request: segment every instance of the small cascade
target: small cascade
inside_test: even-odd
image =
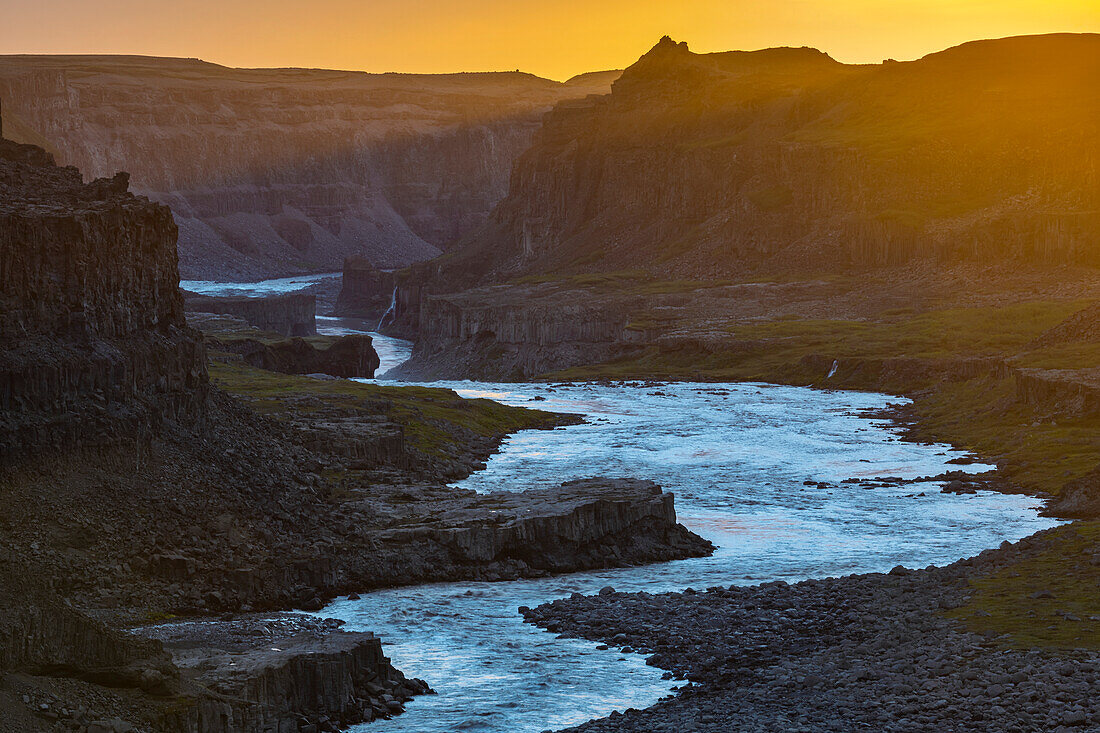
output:
[[[397,286],[395,286],[391,297],[391,302],[388,308],[382,316],[375,330],[380,332],[388,317],[395,312],[396,306]]]
[[[826,378],[832,378],[838,370],[839,362],[838,360],[834,360]]]

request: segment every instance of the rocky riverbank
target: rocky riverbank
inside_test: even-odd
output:
[[[995,573],[1012,573],[1045,556],[1062,540],[1055,529],[945,567],[809,580],[791,585],[779,581],[752,587],[713,588],[658,595],[617,593],[608,587],[597,596],[575,596],[531,609],[521,609],[528,621],[570,637],[585,638],[649,656],[648,663],[668,670],[671,677],[690,681],[676,695],[645,711],[629,710],[574,728],[575,733],[602,731],[916,731],[930,730],[1011,732],[1092,730],[1100,725],[1100,705],[1092,694],[1100,679],[1100,655],[1094,647],[1060,652],[1018,646],[1011,635],[994,629],[968,630],[967,621],[989,619],[990,613],[974,603],[981,582]],[[1026,611],[1034,625],[1065,624],[1077,628],[1079,646],[1088,647],[1087,636],[1100,617],[1083,618],[1059,607],[1058,593],[1039,589],[1031,597],[1052,599],[1046,612]]]

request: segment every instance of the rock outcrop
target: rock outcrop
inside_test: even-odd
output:
[[[434,379],[471,378],[490,380],[523,380],[573,366],[603,362],[630,352],[643,342],[644,334],[630,330],[630,313],[638,308],[637,298],[590,299],[550,286],[499,286],[452,294],[423,294],[418,308],[396,307],[391,324],[382,327],[391,332],[413,323],[418,337],[410,360],[392,370],[391,376]]]
[[[242,319],[255,328],[289,337],[302,337],[316,334],[316,296],[308,293],[291,293],[259,297],[237,296],[208,296],[186,293],[184,307],[187,312],[231,315]]]
[[[178,283],[175,247],[176,228],[167,208],[128,193],[126,174],[84,184],[77,169],[56,167],[44,150],[0,139],[0,465],[29,453],[148,438],[152,429],[165,422],[196,425],[204,418],[207,378],[201,336],[186,326]]]
[[[364,318],[369,322],[381,322],[383,318],[393,314],[391,308],[396,307],[396,278],[392,272],[379,270],[365,257],[355,256],[344,260],[341,287],[335,306],[335,315],[342,316]]]
[[[1019,368],[1012,370],[1015,381],[1017,401],[1032,407],[1038,413],[1066,419],[1100,417],[1100,368],[1094,366],[1080,369],[1053,369]]]
[[[289,374],[321,374],[346,378],[373,378],[381,360],[372,345],[372,338],[368,335],[353,334],[336,338],[330,343],[317,346],[302,338],[274,341],[256,338],[221,339],[215,336],[208,339],[208,345],[212,350],[239,355],[244,363],[257,368]]]
[[[217,733],[237,733],[241,731],[299,731],[310,725],[320,730],[388,718],[403,711],[405,701],[430,689],[422,680],[408,679],[383,655],[381,640],[369,632],[346,632],[339,629],[340,622],[290,615],[286,616],[244,617],[228,621],[185,622],[139,629],[144,635],[162,641],[179,669],[184,687],[192,686],[209,692],[194,702],[176,724],[183,730]]]
[[[115,56],[8,56],[0,61],[0,98],[31,133],[54,144],[64,163],[76,165],[90,175],[109,175],[120,168],[132,172],[135,188],[171,206],[180,230],[180,265],[186,279],[255,279],[309,271],[333,271],[351,254],[366,256],[376,267],[397,267],[430,257],[482,223],[491,209],[505,195],[513,161],[528,145],[543,113],[558,101],[607,91],[615,73],[588,75],[566,84],[519,73],[430,75],[365,73],[300,69],[236,70],[192,59]]]

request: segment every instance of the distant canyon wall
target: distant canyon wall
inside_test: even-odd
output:
[[[337,270],[346,256],[361,255],[378,268],[389,269],[430,258],[479,225],[506,192],[513,162],[529,144],[544,112],[557,102],[608,90],[615,73],[589,75],[564,84],[520,73],[429,75],[371,74],[317,70],[235,70],[195,60],[139,57],[0,56],[0,95],[8,114],[38,142],[49,141],[65,164],[75,165],[90,176],[112,175],[119,170],[131,172],[134,188],[171,207],[179,228],[180,269],[185,279],[253,279],[301,272]]]
[[[918,260],[1100,265],[1100,90],[1100,34],[1060,34],[973,42],[910,62],[850,67],[808,47],[701,55],[666,38],[621,75],[611,94],[558,104],[517,163],[508,194],[484,226],[440,264],[434,286],[452,290],[530,275],[642,270],[661,277],[707,279],[798,272],[837,272],[864,267],[891,267]]]

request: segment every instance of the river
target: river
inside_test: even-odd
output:
[[[679,520],[720,547],[714,556],[641,567],[499,583],[448,583],[380,591],[330,604],[319,615],[344,619],[349,629],[376,631],[398,669],[428,681],[439,694],[414,699],[400,717],[357,727],[358,733],[473,731],[531,733],[568,726],[630,707],[647,707],[671,691],[673,685],[639,656],[555,636],[524,624],[516,609],[610,585],[618,590],[655,592],[887,570],[898,564],[913,567],[947,563],[1056,524],[1036,514],[1036,499],[985,492],[961,496],[941,493],[938,483],[879,482],[867,489],[865,480],[880,477],[916,478],[959,468],[946,462],[960,454],[945,446],[902,442],[893,426],[863,414],[900,399],[884,395],[755,384],[646,383],[494,384],[464,381],[432,383],[468,397],[488,397],[504,403],[585,414],[587,423],[546,431],[526,431],[510,437],[485,468],[460,484],[477,490],[522,489],[590,475],[630,476],[655,480],[675,493]],[[408,356],[410,344],[374,334],[384,371]],[[363,323],[324,321],[319,326],[330,334],[370,331]],[[980,471],[991,467],[974,463],[963,470]]]

